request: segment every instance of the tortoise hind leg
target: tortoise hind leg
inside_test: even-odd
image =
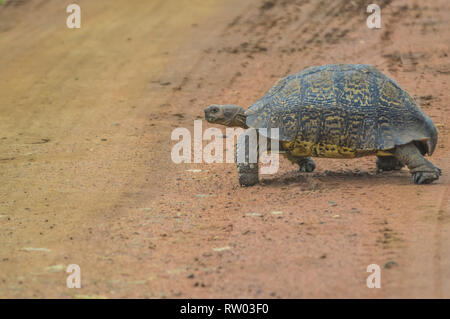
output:
[[[316,167],[315,163],[311,157],[296,157],[288,153],[286,155],[289,161],[294,164],[298,164],[299,166],[299,171],[302,172],[313,172]]]
[[[413,177],[414,183],[419,184],[428,184],[438,179],[441,174],[441,170],[432,163],[426,159],[424,157],[419,150],[413,143],[409,143],[409,144],[398,146],[394,149],[394,155],[400,162],[405,164],[409,169]]]
[[[299,166],[299,171],[304,172],[313,172],[316,167],[316,165],[312,158],[310,157],[300,157],[299,159],[298,157],[297,163]]]
[[[385,171],[400,170],[404,165],[398,159],[393,156],[377,156],[377,157],[376,163],[377,171]]]

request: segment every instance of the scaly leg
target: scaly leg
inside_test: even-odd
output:
[[[239,182],[241,186],[250,186],[254,185],[258,183],[258,136],[256,130],[252,128],[250,128],[240,135],[237,140],[236,151],[236,162],[238,173]]]
[[[312,158],[310,157],[300,157],[297,162],[299,166],[299,171],[304,172],[313,172],[316,167],[316,165]]]
[[[404,165],[398,159],[393,156],[377,156],[376,165],[378,171],[385,171],[400,170]]]
[[[441,174],[441,170],[432,163],[423,157],[419,150],[413,143],[409,143],[409,144],[398,146],[394,149],[394,156],[402,163],[408,166],[410,171],[413,176],[414,183],[419,184],[428,184],[438,179]]]
[[[295,157],[288,153],[286,153],[288,160],[295,164],[299,164],[299,171],[302,172],[313,172],[316,167],[315,163],[311,157]]]

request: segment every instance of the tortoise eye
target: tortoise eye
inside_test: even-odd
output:
[[[212,113],[216,113],[219,111],[217,110],[219,109],[215,108],[211,110]]]

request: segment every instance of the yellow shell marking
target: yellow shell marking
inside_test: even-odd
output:
[[[313,144],[315,143],[300,140],[296,140],[298,141],[292,142],[283,141],[282,145],[284,149],[289,151],[292,156],[299,157],[308,157],[339,158],[352,158],[365,156],[369,155],[386,156],[392,156],[392,153],[387,151],[377,150],[357,150],[346,147],[339,146],[330,144]]]

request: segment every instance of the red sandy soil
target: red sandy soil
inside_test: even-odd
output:
[[[349,297],[450,297],[450,132],[449,83],[450,5],[448,1],[381,1],[382,29],[376,30],[366,28],[366,5],[374,1],[213,1],[183,0],[78,1],[82,11],[82,29],[66,28],[66,6],[73,1],[46,0],[6,1],[0,8],[0,297],[114,298],[121,297],[167,298],[214,297],[248,298]],[[171,131],[179,126],[192,130],[194,120],[203,118],[203,107],[213,103],[232,103],[248,107],[268,90],[277,79],[310,66],[332,63],[369,63],[381,69],[414,96],[439,129],[439,143],[431,160],[444,171],[440,180],[431,185],[413,185],[409,171],[376,173],[374,156],[353,160],[316,159],[317,169],[313,174],[300,173],[283,158],[278,174],[263,177],[259,186],[239,188],[234,164],[174,164],[171,160]],[[70,264],[80,265],[82,289],[67,289],[65,268]],[[366,285],[368,264],[381,265],[381,289],[369,289]],[[44,248],[48,251],[30,251],[26,248]]]

